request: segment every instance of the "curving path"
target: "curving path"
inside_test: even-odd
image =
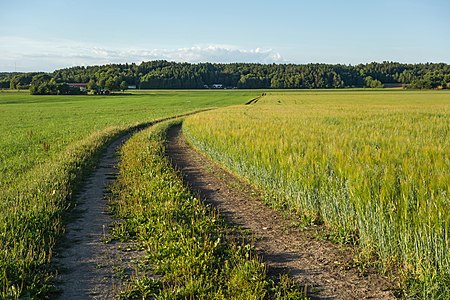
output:
[[[128,251],[136,249],[135,245],[128,243],[121,243],[116,241],[105,243],[109,238],[109,227],[114,221],[108,212],[107,189],[118,173],[117,167],[118,161],[117,150],[134,133],[130,132],[117,138],[101,153],[101,157],[96,168],[85,181],[83,189],[73,197],[78,206],[70,212],[72,218],[66,227],[65,239],[55,254],[55,265],[60,271],[57,277],[58,287],[61,291],[58,299],[112,299],[116,297],[125,277],[130,276],[135,269],[137,258],[141,255],[141,251]],[[136,131],[164,121],[175,119],[211,109],[203,109],[192,112],[160,119],[135,127]]]
[[[293,224],[279,213],[268,207],[258,200],[255,192],[250,188],[187,145],[181,133],[181,126],[170,128],[166,150],[173,163],[181,172],[186,182],[201,198],[215,206],[229,223],[249,229],[256,237],[256,248],[268,263],[270,272],[275,275],[281,272],[287,272],[297,280],[307,290],[307,294],[313,299],[396,299],[389,290],[393,287],[388,280],[377,274],[367,274],[363,277],[355,268],[351,268],[352,248],[347,246],[339,246],[326,241],[315,239],[313,230],[300,230],[290,224]]]
[[[363,277],[353,268],[349,268],[352,249],[315,239],[314,233],[307,230],[301,231],[278,213],[261,203],[253,190],[189,147],[181,135],[180,126],[171,128],[168,135],[167,152],[175,164],[181,171],[186,181],[202,198],[216,206],[224,217],[231,223],[251,230],[256,235],[256,248],[269,264],[269,271],[274,274],[288,272],[308,289],[308,295],[314,299],[395,299],[389,290],[393,286],[384,278],[373,273]],[[87,179],[83,190],[75,196],[78,204],[73,213],[73,219],[67,226],[65,248],[60,248],[56,254],[56,263],[61,272],[58,277],[61,291],[59,299],[111,299],[116,297],[124,276],[131,274],[140,251],[121,251],[121,248],[134,248],[132,244],[104,243],[108,236],[108,226],[114,221],[108,213],[108,205],[106,199],[107,187],[114,179],[117,173],[116,165],[118,161],[116,151],[132,134],[128,134],[121,137],[109,145],[103,153],[96,169]]]

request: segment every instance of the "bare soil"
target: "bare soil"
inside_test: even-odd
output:
[[[201,154],[191,148],[184,139],[181,132],[181,126],[176,126],[169,130],[166,150],[175,167],[179,169],[189,187],[205,201],[215,206],[228,223],[242,227],[251,231],[256,238],[255,247],[269,266],[269,274],[274,275],[286,272],[307,289],[307,295],[313,299],[395,299],[392,292],[393,286],[386,278],[376,273],[362,274],[351,264],[355,249],[345,245],[338,245],[322,239],[317,239],[317,230],[312,229],[302,230],[292,224],[291,220],[263,203],[258,197],[259,193],[251,187],[227,172]]]
[[[60,299],[111,299],[115,298],[124,276],[129,275],[134,270],[135,260],[139,255],[139,251],[126,251],[134,248],[134,245],[126,243],[112,242],[107,243],[110,239],[109,227],[114,221],[112,217],[108,212],[107,193],[107,187],[115,178],[118,172],[116,168],[118,161],[116,152],[120,145],[131,135],[124,135],[109,145],[102,155],[97,168],[87,179],[83,190],[74,197],[77,205],[71,213],[74,219],[67,226],[64,244],[56,255],[56,265],[61,271],[57,279],[61,290]]]

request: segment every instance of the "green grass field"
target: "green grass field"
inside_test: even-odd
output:
[[[426,299],[449,299],[450,293],[450,93],[446,91],[380,91],[346,90],[322,91],[270,91],[254,105],[236,106],[189,116],[183,124],[184,132],[193,145],[266,192],[268,202],[280,209],[289,211],[308,223],[324,223],[337,241],[360,244],[362,256],[368,257],[366,262],[376,259],[381,269],[401,274],[407,297]]]
[[[243,103],[257,93],[253,92],[198,91],[155,91],[151,92],[137,92],[132,95],[100,96],[31,96],[27,94],[14,92],[0,94],[0,156],[1,160],[0,171],[0,187],[17,180],[17,176],[25,173],[35,166],[51,159],[72,143],[83,139],[94,132],[103,130],[108,127],[127,128],[134,125],[169,116],[206,107],[216,107],[226,105]]]
[[[70,205],[70,198],[77,183],[95,163],[95,157],[105,144],[119,134],[134,126],[158,119],[201,109],[243,103],[258,94],[253,91],[153,91],[149,92],[137,92],[131,95],[103,96],[33,96],[20,92],[0,92],[0,209],[0,260],[0,298],[15,298],[22,295],[42,296],[53,288],[49,284],[52,274],[49,268],[52,257],[53,246],[63,232],[62,214]]]
[[[380,269],[388,272],[393,270],[402,276],[407,297],[445,299],[450,298],[450,241],[448,234],[450,227],[450,93],[446,91],[422,91],[311,90],[305,91],[270,91],[254,105],[241,105],[262,91],[157,91],[137,92],[131,95],[101,96],[33,96],[20,92],[0,92],[0,281],[2,285],[0,298],[42,297],[53,290],[51,266],[53,246],[64,231],[63,214],[71,206],[71,196],[80,181],[94,165],[99,151],[116,136],[140,124],[205,108],[236,105],[188,117],[184,123],[184,131],[192,144],[266,192],[268,202],[279,209],[296,214],[303,223],[324,223],[335,240],[359,244],[362,256],[371,261],[375,258]],[[187,284],[181,293],[216,293],[218,287],[198,280],[193,291]],[[140,155],[136,149],[149,143],[157,154],[160,147],[141,135],[129,147],[129,155]],[[142,178],[120,186],[118,201],[137,201],[126,196]],[[251,294],[251,287],[245,281],[245,273],[231,273],[221,277],[217,284],[230,285],[221,279],[235,274],[238,285]],[[162,268],[185,273],[183,257],[179,262]],[[188,201],[193,197],[180,188],[175,192],[187,196],[179,201]],[[128,214],[141,213],[124,204],[123,209]],[[130,292],[141,296],[147,292],[131,287]],[[170,240],[166,247],[183,247]],[[263,274],[264,270],[257,267],[254,274]],[[261,277],[261,282],[266,288],[268,283]],[[160,160],[157,165],[165,166],[166,162]],[[122,172],[133,173],[134,169],[126,169]],[[225,296],[235,291],[223,291]],[[193,211],[205,209],[195,206]],[[123,168],[133,167],[124,163]],[[190,209],[179,213],[190,213]]]

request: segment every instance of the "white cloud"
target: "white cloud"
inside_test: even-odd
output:
[[[282,56],[274,50],[257,48],[253,49],[242,49],[233,45],[222,45],[218,44],[200,45],[175,49],[117,48],[110,48],[64,40],[44,41],[12,37],[0,37],[0,71],[13,71],[16,65],[17,71],[50,71],[61,68],[79,65],[96,65],[114,63],[128,63],[162,59],[171,61],[197,63],[202,62],[214,62],[229,63],[236,62],[265,63],[284,62]]]

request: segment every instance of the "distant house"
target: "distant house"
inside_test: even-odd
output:
[[[68,83],[66,84],[70,87],[79,88],[81,92],[82,91],[86,91],[87,89],[87,83]]]
[[[137,89],[137,86],[135,85],[128,85],[128,89]]]
[[[222,89],[223,88],[223,84],[214,84],[213,83],[212,88],[217,89]]]

